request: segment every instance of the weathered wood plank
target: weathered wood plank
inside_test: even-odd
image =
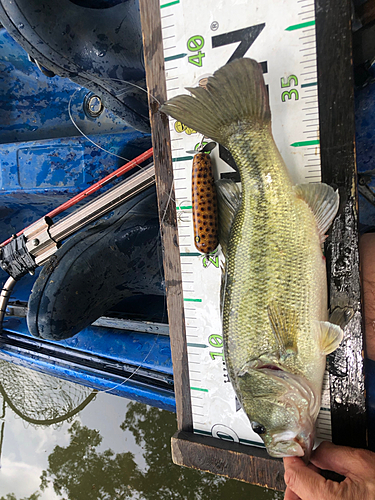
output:
[[[180,465],[205,471],[265,487],[282,491],[285,489],[283,464],[281,459],[271,458],[264,449],[247,446],[206,436],[202,436],[184,432],[177,432],[172,439],[172,456],[174,463]]]
[[[183,302],[180,259],[177,226],[177,222],[170,141],[169,124],[167,116],[159,112],[159,104],[166,101],[166,88],[159,0],[140,0],[140,7],[143,37],[146,78],[149,95],[149,105],[157,189],[160,225],[163,253],[163,261],[167,295],[167,303],[175,387],[178,428],[187,431],[192,431],[192,419],[185,326]]]
[[[360,447],[366,447],[366,421],[363,364],[363,345],[358,240],[358,216],[355,149],[354,99],[351,37],[351,6],[349,0],[316,0],[316,20],[318,63],[318,80],[322,173],[322,181],[338,187],[340,195],[340,208],[326,244],[326,252],[331,310],[337,306],[343,307],[348,306],[352,307],[355,314],[345,330],[345,338],[340,347],[329,358],[333,441],[338,444],[342,444]]]

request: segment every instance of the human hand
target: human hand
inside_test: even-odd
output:
[[[283,500],[375,500],[375,453],[366,450],[334,445],[328,442],[323,442],[312,454],[311,461],[307,466],[299,457],[290,457],[284,458],[285,473],[284,477],[287,487]],[[320,475],[320,470],[330,470],[346,477],[341,483],[325,479]]]

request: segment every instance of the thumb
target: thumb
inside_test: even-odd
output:
[[[368,477],[372,479],[375,469],[375,453],[367,450],[353,448],[342,446],[338,446],[328,442],[323,442],[312,454],[311,461],[314,465],[322,469],[334,471],[342,475],[350,477],[355,477],[363,479]]]

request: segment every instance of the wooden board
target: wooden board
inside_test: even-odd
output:
[[[159,112],[159,104],[166,101],[166,90],[160,14],[159,0],[140,0],[140,7],[143,36],[145,67],[149,99],[150,123],[151,121],[157,195],[158,200],[164,271],[167,296],[167,304],[172,356],[174,371],[174,383],[176,402],[178,428],[185,431],[192,431],[192,417],[191,412],[189,374],[187,367],[187,352],[181,280],[181,271],[177,227],[177,220],[173,182],[172,160],[168,121],[167,116]]]
[[[350,305],[356,313],[345,331],[346,337],[343,346],[330,357],[333,431],[333,442],[365,447],[365,410],[363,368],[363,345],[361,325],[358,248],[356,175],[354,151],[354,114],[351,57],[350,0],[316,0],[321,146],[323,181],[337,185],[340,191],[341,200],[340,211],[327,244],[327,257],[331,306]],[[168,119],[157,110],[166,97],[159,0],[140,0],[146,74],[148,89],[163,251],[176,399],[179,432],[172,439],[172,452],[175,463],[275,489],[284,489],[282,461],[271,458],[262,450],[216,439],[193,434],[189,384],[177,225],[174,197]]]
[[[364,382],[364,363],[358,240],[358,207],[357,176],[355,158],[354,90],[353,85],[351,21],[351,7],[349,1],[335,0],[316,0],[316,16],[318,67],[318,79],[322,173],[322,182],[338,187],[340,195],[340,208],[325,246],[329,284],[329,299],[331,310],[338,306],[351,306],[356,314],[345,329],[345,338],[339,348],[329,356],[331,397],[332,438],[334,443],[358,447],[366,447],[366,416]]]

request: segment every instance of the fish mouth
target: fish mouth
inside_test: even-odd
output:
[[[259,367],[258,365],[257,370],[267,370],[280,371],[284,371],[280,366],[273,364],[265,364],[260,366]]]
[[[307,435],[309,436],[295,435],[292,437],[280,435],[279,439],[273,440],[267,448],[268,453],[273,457],[277,458],[281,458],[291,456],[298,456],[307,464],[310,458],[314,442],[314,434]]]

